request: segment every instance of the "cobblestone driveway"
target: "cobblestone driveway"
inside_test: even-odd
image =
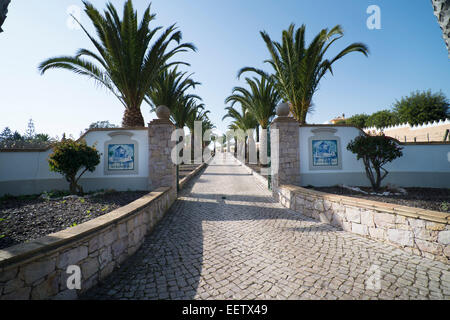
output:
[[[286,209],[271,199],[271,195],[264,186],[258,185],[253,177],[249,175],[229,156],[225,158],[220,156],[200,176],[187,185],[174,205],[148,238],[139,251],[106,279],[102,285],[92,288],[81,298],[88,299],[328,299],[450,299],[450,273],[448,265],[409,254],[388,245],[369,240],[316,221]],[[378,275],[382,278],[380,282],[372,281]],[[374,284],[371,290],[367,284]]]

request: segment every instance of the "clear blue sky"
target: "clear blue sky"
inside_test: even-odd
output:
[[[220,131],[225,131],[229,122],[220,120],[224,114],[224,100],[234,86],[242,84],[236,77],[237,71],[244,66],[264,67],[262,61],[269,56],[259,34],[259,30],[266,30],[273,39],[280,39],[282,31],[292,22],[297,25],[306,24],[309,40],[323,28],[341,24],[345,32],[345,37],[336,43],[335,49],[340,49],[352,42],[365,42],[372,52],[368,58],[356,53],[346,57],[334,66],[334,76],[326,76],[314,98],[315,110],[306,120],[311,123],[322,123],[341,114],[370,113],[390,107],[394,101],[416,90],[442,91],[450,98],[450,61],[430,0],[320,0],[232,0],[222,1],[200,0],[153,0],[152,7],[157,16],[152,25],[167,26],[176,22],[182,31],[185,41],[194,42],[199,51],[178,57],[191,63],[190,71],[195,72],[194,78],[202,83],[197,92],[212,112],[211,118]],[[80,0],[36,1],[12,0],[0,40],[0,130],[6,126],[24,133],[30,117],[35,121],[36,131],[61,136],[63,131],[76,137],[92,122],[104,120],[120,125],[124,108],[117,99],[105,89],[97,87],[93,81],[64,70],[52,70],[41,77],[37,70],[38,63],[49,57],[59,55],[72,55],[80,47],[93,48],[82,30],[72,30],[67,27],[67,9],[72,5],[83,6]],[[370,30],[366,27],[367,7],[374,4],[381,8],[382,30]],[[147,123],[154,117],[144,103],[141,110]],[[134,0],[137,9],[141,14],[149,1]],[[83,14],[80,20],[92,31],[88,18]],[[105,1],[95,0],[93,4],[99,8],[105,8]],[[121,8],[124,0],[113,0],[113,4]]]

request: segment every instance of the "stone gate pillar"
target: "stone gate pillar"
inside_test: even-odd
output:
[[[289,104],[283,103],[276,107],[277,117],[270,126],[271,161],[272,181],[272,188],[274,197],[278,200],[278,186],[286,184],[291,184],[298,185],[299,183],[300,172],[299,135],[299,123],[293,118],[288,116],[289,114]]]
[[[164,106],[159,106],[156,111],[158,118],[153,120],[148,124],[149,158],[149,191],[153,190],[159,187],[171,187],[172,189],[170,193],[173,198],[171,199],[175,200],[177,196],[177,188],[176,165],[171,158],[171,152],[177,142],[170,139],[175,128],[174,124],[169,120],[170,112],[168,108]]]

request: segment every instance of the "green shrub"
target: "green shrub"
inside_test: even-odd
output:
[[[83,189],[78,183],[81,176],[87,171],[93,172],[95,168],[100,162],[100,153],[93,147],[88,146],[84,140],[79,142],[67,139],[56,144],[51,155],[50,155],[48,160],[50,169],[52,171],[60,173],[65,176],[66,180],[70,183],[70,194],[83,193]],[[78,176],[77,178],[77,173],[82,170]]]
[[[403,155],[401,148],[395,140],[382,134],[378,135],[362,135],[357,137],[348,144],[347,149],[357,155],[357,160],[362,159],[365,167],[366,174],[370,181],[373,189],[375,191],[379,190],[382,180],[387,176],[388,171],[382,167],[384,165]]]

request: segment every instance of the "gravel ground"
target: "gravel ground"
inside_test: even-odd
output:
[[[336,194],[350,196],[366,199],[414,207],[437,211],[450,212],[450,189],[430,188],[404,188],[408,193],[404,195],[390,195],[388,196],[368,195],[353,191],[346,188],[338,187],[315,187],[312,189],[316,190]],[[363,187],[358,187],[367,192],[372,192],[371,188]],[[381,193],[386,190],[378,192]]]
[[[21,197],[4,199],[0,201],[0,249],[30,240],[36,239],[51,233],[53,233],[98,217],[127,204],[139,198],[148,193],[147,191],[110,192],[89,197],[89,196],[74,198],[62,198],[55,200],[47,200],[37,197]]]

